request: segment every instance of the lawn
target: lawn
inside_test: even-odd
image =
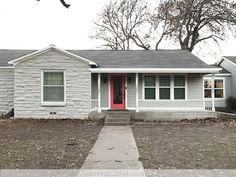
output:
[[[236,169],[236,122],[231,120],[232,121],[218,121],[214,122],[208,121],[178,122],[173,122],[151,123],[146,125],[138,123],[134,124],[132,128],[140,154],[140,159],[142,162],[145,169]]]
[[[102,127],[102,124],[76,120],[6,120],[0,120],[0,169],[13,169],[17,168],[22,169],[77,169],[81,167],[90,150],[93,146]]]

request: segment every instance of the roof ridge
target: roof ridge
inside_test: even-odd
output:
[[[37,51],[34,49],[0,49],[0,51],[6,50],[11,51]]]
[[[108,50],[104,49],[100,50],[101,49],[64,49],[67,51],[105,51],[120,52],[128,52],[132,51],[130,52],[136,51],[149,52],[149,51],[153,52],[164,51],[187,51],[189,50],[175,49],[168,49],[152,50]],[[0,49],[0,51],[37,51],[37,49]]]
[[[157,52],[160,51],[187,51],[189,50],[174,49],[168,49],[154,50],[107,50],[101,49],[103,50],[97,49],[99,50],[95,49],[66,49],[66,51],[107,51],[118,52],[122,52],[137,51],[141,51],[145,52],[148,51],[146,52],[153,51]]]

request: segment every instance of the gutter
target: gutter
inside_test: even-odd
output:
[[[215,76],[232,76],[232,74],[228,73],[217,73],[219,74],[215,74]],[[212,76],[212,74],[208,74],[205,76]]]
[[[212,73],[216,73],[222,70],[222,68],[91,68],[89,69],[91,73],[183,73],[207,73],[205,74]]]
[[[12,66],[0,66],[0,69],[14,69],[14,67]]]

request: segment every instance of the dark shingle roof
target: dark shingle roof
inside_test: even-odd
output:
[[[122,51],[112,51],[96,50],[98,51],[92,50],[68,50],[70,52],[85,58],[89,60],[93,61],[103,68],[212,68],[197,57],[189,52],[185,50],[171,50],[149,51],[138,50]]]
[[[224,56],[224,58],[225,58],[236,64],[236,56]]]
[[[217,74],[231,74],[231,72],[230,72],[224,68],[216,64],[212,64],[214,65],[210,65],[216,67],[223,69],[216,73]]]
[[[212,68],[213,66],[208,65],[202,61],[197,57],[188,51],[184,50],[169,50],[151,51],[137,50],[123,51],[101,50],[67,50],[70,52],[87,59],[93,61],[99,65],[99,67],[106,68]],[[12,60],[30,53],[36,50],[0,50],[0,66],[9,66],[8,62]]]
[[[0,67],[3,66],[9,66],[8,63],[10,61],[19,57],[26,55],[35,51],[36,50],[0,50]]]

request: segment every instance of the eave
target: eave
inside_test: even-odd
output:
[[[202,73],[206,74],[211,73],[216,73],[223,69],[221,68],[91,68],[90,71],[92,73]]]

